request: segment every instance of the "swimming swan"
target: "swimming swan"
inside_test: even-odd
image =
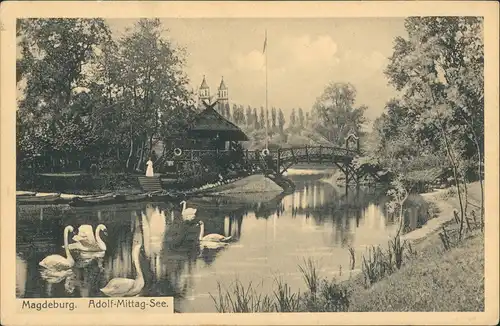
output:
[[[107,234],[107,227],[103,224],[99,224],[95,230],[95,237],[92,231],[92,225],[81,225],[78,230],[78,234],[73,237],[76,242],[68,245],[70,250],[76,250],[94,252],[99,252],[106,251],[107,248],[106,245],[100,236],[100,231],[103,231],[106,236]]]
[[[144,287],[144,280],[139,261],[139,256],[142,245],[140,244],[136,244],[133,249],[133,253],[132,254],[137,275],[135,279],[121,278],[117,278],[111,279],[105,287],[99,290],[104,294],[111,297],[120,297],[137,296]]]
[[[200,242],[209,242],[224,243],[230,240],[232,236],[226,237],[225,236],[218,234],[213,233],[205,236],[204,233],[204,225],[203,221],[199,221],[198,224],[200,227],[200,231],[199,238]]]
[[[66,258],[60,255],[51,255],[44,258],[39,264],[41,266],[45,268],[52,269],[69,269],[74,266],[75,262],[72,256],[68,247],[68,234],[75,229],[71,226],[66,226],[64,230],[64,242],[66,254]]]
[[[179,203],[182,205],[183,205],[182,214],[183,218],[188,220],[192,220],[194,217],[197,211],[197,209],[191,208],[186,208],[186,201],[183,201]]]

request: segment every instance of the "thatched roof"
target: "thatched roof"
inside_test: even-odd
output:
[[[245,133],[237,126],[220,115],[217,111],[213,109],[213,105],[207,105],[206,109],[199,113],[195,117],[190,123],[190,127],[187,134],[191,137],[200,138],[215,138],[217,137],[222,140],[229,141],[248,141],[249,139]]]

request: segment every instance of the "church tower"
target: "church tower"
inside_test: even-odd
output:
[[[203,104],[204,101],[208,103],[210,103],[210,90],[205,78],[205,76],[203,76],[203,80],[200,86],[199,91],[199,100],[198,107],[202,109],[206,107]]]
[[[219,112],[223,114],[224,115],[226,115],[227,108],[229,104],[228,97],[228,90],[224,82],[223,76],[222,78],[218,89],[218,106]]]

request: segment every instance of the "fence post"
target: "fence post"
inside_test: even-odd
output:
[[[308,147],[306,144],[305,149],[305,153],[307,160],[308,164],[309,162]]]
[[[281,158],[280,160],[281,148],[278,148],[277,153],[277,160],[276,173],[279,174],[280,170]]]

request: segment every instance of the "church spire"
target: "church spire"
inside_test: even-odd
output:
[[[205,75],[203,75],[203,79],[199,89],[199,101],[201,105],[204,101],[209,102],[210,102],[210,90],[208,85],[206,81]]]
[[[200,91],[202,89],[209,89],[209,87],[206,81],[205,75],[203,75],[203,79],[200,87]]]
[[[219,90],[227,90],[227,88],[224,82],[224,77],[222,76],[221,82],[219,88]]]

